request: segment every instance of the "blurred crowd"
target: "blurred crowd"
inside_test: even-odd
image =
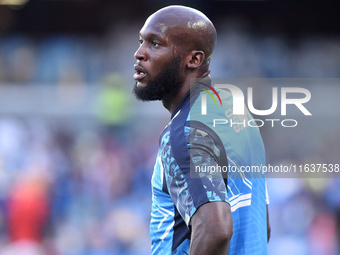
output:
[[[131,100],[133,54],[137,46],[139,26],[132,24],[125,27],[123,33],[117,28],[101,38],[73,36],[37,37],[11,35],[0,39],[0,87],[16,85],[27,86],[51,86],[55,87],[76,84],[86,87],[99,87],[105,84],[111,84],[108,90],[97,98],[101,108],[96,112],[66,120],[61,117],[51,118],[21,114],[14,110],[0,116],[0,255],[139,255],[150,254],[149,228],[151,197],[150,181],[158,145],[158,137],[169,116],[166,112],[160,111],[161,105],[151,108]],[[340,37],[326,38],[316,35],[289,40],[285,35],[257,36],[250,33],[243,22],[237,20],[219,24],[219,40],[211,65],[213,77],[340,77]],[[339,255],[340,207],[340,179],[296,179],[278,178],[268,180],[272,237],[269,247],[269,255],[289,254],[294,255]],[[289,152],[294,149],[288,139],[281,139],[280,149],[270,142],[270,137],[263,133],[269,161],[276,164],[279,160],[305,162],[311,155],[301,154],[292,156]],[[318,139],[319,145],[312,155],[329,154],[338,157],[340,137],[336,131],[326,140]],[[110,81],[111,73],[119,73],[120,82]],[[31,107],[18,101],[18,108]],[[96,123],[84,125],[84,121]],[[6,109],[6,103],[0,105]],[[121,116],[116,119],[109,116]]]
[[[29,83],[50,85],[74,83],[87,84],[97,84],[108,72],[118,72],[127,76],[131,76],[133,60],[133,54],[136,50],[138,45],[138,32],[142,25],[133,23],[124,26],[124,34],[119,27],[113,28],[110,32],[100,38],[94,37],[64,36],[30,37],[14,34],[0,39],[0,80],[2,84],[13,83],[25,84]],[[321,78],[338,77],[340,73],[340,38],[336,36],[325,37],[315,34],[303,35],[293,39],[279,33],[259,35],[253,35],[249,26],[243,20],[227,20],[217,24],[218,34],[218,41],[211,67],[213,77],[263,77],[270,78],[275,77],[292,78],[297,77],[302,78],[306,77]]]
[[[131,137],[123,143],[114,135],[106,131],[86,130],[79,132],[68,130],[61,125],[50,126],[42,120],[22,121],[12,119],[1,119],[0,124],[0,181],[1,185],[0,242],[0,254],[149,254],[148,226],[151,194],[149,185],[152,167],[149,158],[156,149],[153,144],[140,138]],[[47,253],[29,253],[26,248],[30,246],[35,249],[33,244],[42,244]]]

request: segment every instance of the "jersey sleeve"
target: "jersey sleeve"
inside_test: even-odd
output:
[[[190,169],[181,169],[177,164],[170,164],[170,167],[164,167],[167,189],[173,201],[178,212],[185,222],[187,226],[190,226],[190,220],[199,207],[205,203],[217,201],[223,201],[229,203],[227,192],[227,186],[226,179],[223,178],[222,172],[217,170],[221,155],[221,151],[212,137],[206,131],[191,127],[185,127],[185,137],[190,156]]]

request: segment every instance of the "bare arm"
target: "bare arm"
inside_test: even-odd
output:
[[[271,234],[271,228],[269,218],[269,214],[268,205],[266,206],[267,214],[267,242],[269,242]]]
[[[225,202],[209,202],[199,207],[197,211],[193,216],[191,220],[192,232],[191,238],[190,255],[207,255],[205,254],[214,255],[224,255],[228,254],[230,240],[232,236],[233,232],[233,226],[231,210],[229,204]]]

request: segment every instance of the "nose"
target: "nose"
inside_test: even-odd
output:
[[[146,52],[145,54],[144,44],[141,44],[135,53],[134,56],[137,60],[142,60],[146,61],[147,57]]]

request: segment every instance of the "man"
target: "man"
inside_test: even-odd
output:
[[[266,201],[266,190],[264,178],[250,178],[240,171],[240,166],[265,164],[263,143],[258,130],[249,128],[236,132],[234,128],[214,128],[208,117],[200,113],[203,89],[211,87],[209,63],[216,43],[216,31],[211,21],[202,13],[194,9],[182,6],[169,6],[158,11],[149,17],[140,31],[140,45],[135,54],[136,61],[134,78],[136,82],[133,90],[137,98],[144,101],[161,100],[164,106],[171,113],[171,121],[161,134],[159,150],[152,179],[153,202],[150,231],[152,246],[152,253],[161,255],[174,254],[210,255],[219,254],[267,254],[267,238]],[[214,166],[227,167],[228,165],[237,169],[236,173],[228,173],[228,177],[216,172],[196,171],[198,167]],[[219,94],[227,110],[232,109],[231,93],[220,89]],[[216,118],[222,118],[221,111],[212,105],[207,105]],[[246,118],[252,118],[247,112]]]

